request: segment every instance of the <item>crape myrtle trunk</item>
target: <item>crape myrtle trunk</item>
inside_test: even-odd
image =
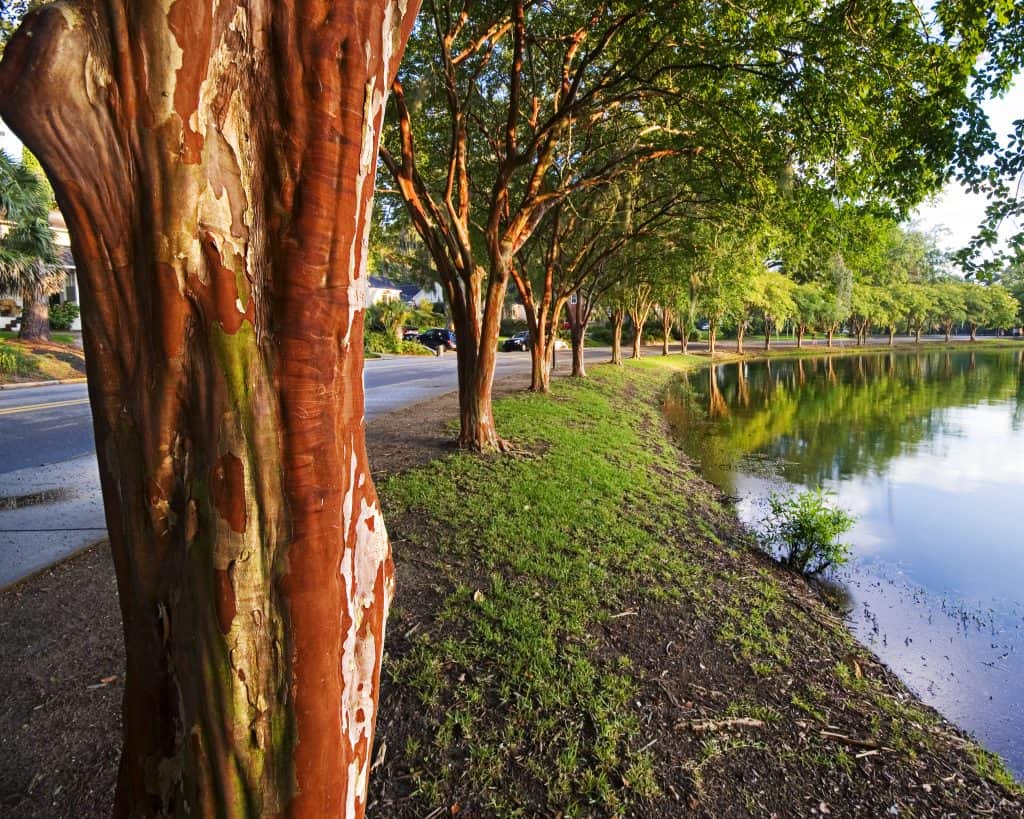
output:
[[[498,436],[492,412],[492,398],[501,305],[500,300],[491,298],[482,301],[479,290],[480,276],[469,277],[470,286],[466,288],[457,286],[452,276],[443,281],[455,328],[459,393],[460,431],[458,442],[461,447],[477,451],[492,451],[506,448],[506,444]],[[508,282],[507,271],[503,277],[492,277],[488,288],[504,288]]]
[[[612,327],[612,344],[611,359],[610,363],[616,365],[622,366],[622,333],[625,317],[625,310],[617,307],[612,313],[611,317]]]
[[[587,319],[580,319],[572,322],[570,329],[572,360],[572,365],[571,376],[579,378],[586,378],[585,355],[585,341],[587,325],[588,323]]]
[[[328,0],[82,0],[49,4],[27,17],[0,64],[0,113],[44,164],[69,226],[82,294],[83,333],[107,525],[116,569],[127,657],[123,712],[124,741],[115,799],[116,816],[362,816],[372,747],[385,617],[393,586],[390,551],[365,454],[361,374],[367,236],[384,100],[418,2]]]

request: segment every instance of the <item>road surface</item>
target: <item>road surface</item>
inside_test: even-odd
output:
[[[71,384],[0,391],[0,589],[71,554],[105,536],[105,526],[86,385]],[[367,361],[365,369],[366,414],[368,418],[457,389],[457,361],[454,352],[440,357],[397,357]],[[501,353],[497,359],[496,378],[530,371],[529,353]],[[587,352],[588,361],[607,360],[608,350],[593,349]],[[569,367],[569,353],[559,352],[559,367]]]

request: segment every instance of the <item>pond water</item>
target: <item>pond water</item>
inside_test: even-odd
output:
[[[1002,756],[1018,777],[1024,777],[1024,352],[894,352],[851,357],[820,357],[717,365],[682,376],[667,393],[666,414],[686,450],[701,464],[704,474],[736,499],[740,517],[756,529],[766,512],[767,496],[821,485],[835,493],[834,502],[858,516],[857,524],[845,539],[854,545],[852,561],[834,575],[851,597],[848,622],[853,632],[930,704]]]

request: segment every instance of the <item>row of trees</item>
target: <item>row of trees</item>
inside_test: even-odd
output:
[[[908,0],[855,4],[818,0],[760,0],[751,7],[729,3],[426,0],[416,25],[417,0],[253,0],[242,5],[224,0],[62,0],[28,13],[0,63],[0,113],[41,159],[69,225],[82,292],[84,334],[101,477],[124,621],[128,665],[118,815],[362,816],[370,761],[384,622],[393,584],[387,540],[365,455],[361,374],[366,258],[378,140],[389,199],[382,210],[395,225],[403,212],[440,280],[459,336],[460,443],[480,451],[502,447],[490,405],[498,321],[510,281],[527,305],[538,358],[534,386],[543,390],[545,349],[564,301],[577,294],[573,338],[599,304],[641,321],[657,303],[692,317],[699,302],[680,294],[726,292],[729,275],[759,276],[773,246],[764,213],[809,220],[790,231],[782,269],[801,282],[827,267],[816,255],[818,229],[843,234],[842,220],[781,203],[832,201],[901,213],[948,177],[952,162],[984,153],[986,130],[967,87],[980,55],[996,40],[1007,11],[980,14],[968,0],[948,0],[927,13]],[[662,276],[634,282],[624,272],[682,270],[674,301],[657,295]]]
[[[848,325],[861,346],[873,329],[888,333],[890,346],[901,331],[915,335],[918,343],[923,332],[941,329],[948,342],[956,326],[968,326],[972,342],[980,328],[1006,329],[1019,326],[1021,303],[1004,287],[948,278],[930,282],[908,282],[891,286],[854,284],[847,295],[818,282],[798,283],[777,271],[765,270],[730,293],[715,292],[708,304],[724,306],[722,312],[713,312],[709,327],[709,348],[714,353],[720,329],[731,329],[735,335],[738,353],[743,353],[745,332],[754,320],[764,333],[764,348],[769,349],[773,335],[785,325],[792,327],[798,347],[802,347],[807,333],[823,333],[830,348],[839,328]],[[688,320],[672,322],[673,309],[670,302],[668,307],[657,306],[662,318],[663,353],[667,353],[669,333],[677,330],[685,353],[691,324]],[[634,325],[634,357],[639,357],[640,334]],[[698,289],[694,302],[700,306],[702,293]],[[649,288],[643,284],[637,291],[642,292]]]
[[[541,3],[513,0],[468,7],[450,0],[427,0],[392,94],[382,155],[385,188],[393,199],[383,212],[397,222],[401,211],[423,242],[449,303],[459,342],[461,445],[484,450],[502,446],[489,406],[500,310],[511,282],[527,309],[535,357],[534,387],[547,388],[544,363],[558,310],[575,292],[587,302],[612,290],[631,257],[671,259],[665,236],[684,236],[702,223],[736,226],[798,188],[840,201],[867,200],[899,212],[946,179],[958,132],[974,112],[966,88],[980,42],[943,36],[941,20],[924,21],[912,3],[886,2],[882,11],[819,3],[760,2],[756,15],[729,4],[698,9],[676,3],[615,4]]]

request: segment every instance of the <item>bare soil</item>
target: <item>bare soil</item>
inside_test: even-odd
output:
[[[710,816],[1024,816],[1024,802],[976,772],[963,734],[940,719],[918,725],[912,713],[887,714],[878,697],[932,716],[887,669],[866,653],[834,637],[839,626],[802,580],[788,576],[744,546],[744,536],[726,509],[709,506],[706,522],[731,549],[680,532],[680,547],[699,551],[706,560],[745,576],[765,569],[777,574],[786,591],[786,604],[820,624],[820,628],[791,630],[789,685],[771,687],[716,639],[717,624],[703,620],[685,603],[635,603],[636,616],[623,616],[596,627],[597,651],[631,658],[643,688],[639,701],[662,796],[638,809],[639,817]],[[108,547],[104,543],[0,593],[0,816],[89,819],[110,815],[120,740],[119,710],[124,660],[113,571]],[[370,421],[367,434],[372,464],[378,477],[425,464],[449,451],[456,400],[450,395]],[[423,728],[421,707],[411,692],[394,689],[385,676],[378,740],[390,749],[373,775],[370,817],[422,817],[400,749]],[[436,620],[440,577],[432,557],[402,549],[404,520],[388,520],[395,547],[402,625],[389,633],[387,651],[392,660],[403,656],[412,626]],[[455,796],[440,816],[489,816],[472,793]],[[836,686],[834,675],[821,672],[845,662],[854,678],[870,681],[872,694]],[[774,715],[746,713],[729,705],[746,702],[767,703]],[[891,732],[902,726],[904,734],[876,744],[880,719]],[[521,379],[503,382],[500,393],[523,388]],[[806,701],[811,680],[818,697],[805,708],[794,703]]]

